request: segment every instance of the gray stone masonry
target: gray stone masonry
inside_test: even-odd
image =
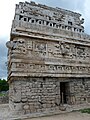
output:
[[[67,97],[67,104],[71,105],[75,105],[87,103],[90,103],[90,80],[88,79],[82,80],[84,79],[77,78],[79,79],[71,78],[73,79],[53,78],[25,78],[19,77],[21,78],[12,78],[15,80],[11,83],[10,84],[10,102],[10,106],[12,110],[21,111],[23,111],[23,114],[30,113],[37,113],[49,111],[54,111],[61,110],[62,105],[60,97],[61,97],[60,92],[60,84],[62,81],[67,82],[69,83],[69,87]]]

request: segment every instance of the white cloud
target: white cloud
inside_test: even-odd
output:
[[[84,12],[85,20],[85,30],[89,35],[90,33],[90,9],[89,4],[90,6],[90,0],[86,0],[85,5],[85,14]]]
[[[2,36],[8,36],[8,38],[10,33],[12,21],[14,17],[15,8],[15,4],[19,2],[21,0],[2,0],[0,3],[0,36],[4,37]]]
[[[1,15],[0,20],[0,28],[1,28],[0,32],[0,36],[3,36],[1,37],[6,36],[10,33],[10,27],[12,15],[12,13],[10,9],[12,8],[10,8],[11,4],[10,6],[11,3],[7,1],[3,0],[4,1],[0,2],[0,17]]]

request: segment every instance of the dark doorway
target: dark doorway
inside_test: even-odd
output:
[[[67,104],[68,102],[69,89],[69,83],[67,82],[60,82],[60,97],[61,99],[60,100],[62,104]]]

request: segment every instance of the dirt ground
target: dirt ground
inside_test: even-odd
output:
[[[45,117],[38,118],[26,119],[27,120],[90,120],[90,114],[83,113],[77,112],[69,112],[71,113],[59,114],[61,115],[56,115]]]
[[[54,115],[45,117],[41,117],[28,119],[17,119],[19,118],[15,119],[14,118],[14,116],[12,116],[10,110],[7,103],[5,106],[5,104],[1,104],[3,105],[0,105],[0,120],[85,120],[90,120],[90,114],[83,113],[77,112],[63,113],[58,115]]]

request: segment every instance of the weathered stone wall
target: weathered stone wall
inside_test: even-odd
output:
[[[9,96],[8,95],[6,96],[0,96],[0,104],[5,104],[9,103]]]
[[[75,101],[75,104],[79,104],[90,103],[90,78],[80,78],[78,79],[74,79],[72,80],[74,81],[70,82],[70,86],[71,96],[73,96],[72,100],[73,99],[75,100],[71,102],[74,104],[73,102]]]
[[[88,77],[88,79],[84,79],[76,78],[78,79],[72,78],[73,79],[53,78],[31,78],[27,77],[29,78],[14,78],[14,80],[11,84],[10,82],[10,94],[9,92],[10,100],[10,105],[11,109],[17,111],[21,111],[25,114],[30,113],[42,112],[46,111],[50,112],[53,111],[60,110],[60,106],[62,105],[60,97],[61,97],[60,92],[60,83],[63,82],[68,82],[69,84],[69,85],[68,89],[69,93],[67,97],[68,104],[71,105],[79,104],[90,103],[90,94],[89,96],[90,90],[90,81]]]
[[[22,111],[31,113],[36,112],[40,112],[44,111],[48,109],[48,110],[52,110],[59,109],[58,105],[60,104],[60,95],[59,91],[60,93],[59,85],[57,79],[58,78],[27,78],[29,79],[21,78],[16,78],[14,82],[10,84],[10,103],[11,101],[13,108],[11,109],[20,110],[24,110]],[[18,79],[20,80],[17,80]]]

